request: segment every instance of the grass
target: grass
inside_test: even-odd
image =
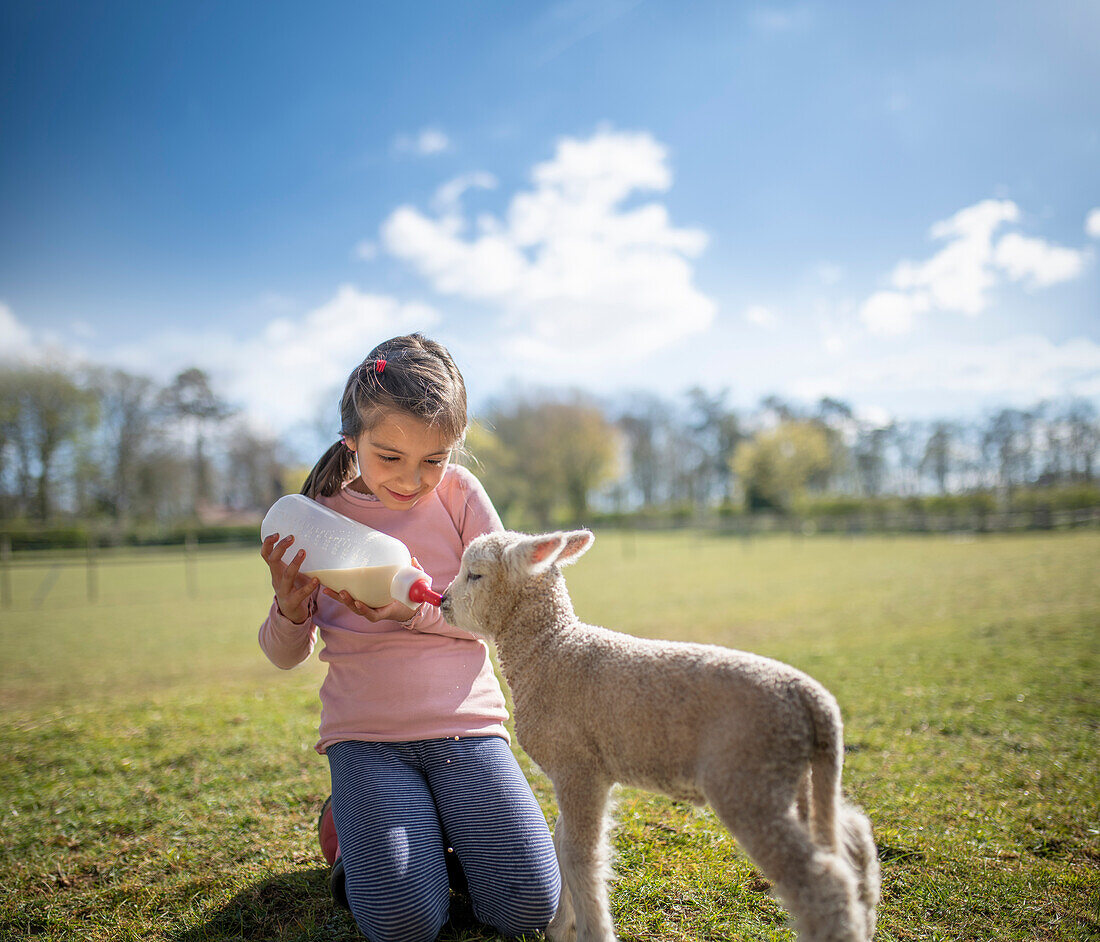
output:
[[[884,866],[879,940],[1079,940],[1100,938],[1100,760],[1098,754],[1100,651],[1100,534],[1091,532],[983,538],[728,538],[690,533],[601,535],[591,553],[567,573],[579,615],[636,634],[721,643],[778,657],[817,675],[837,695],[845,715],[848,750],[844,789],[871,817]],[[86,572],[78,567],[14,568],[11,607],[1,612],[0,731],[0,939],[103,940],[348,940],[360,937],[348,915],[332,906],[315,837],[315,814],[328,788],[327,764],[314,751],[321,664],[279,672],[259,652],[254,635],[271,596],[256,552],[211,551],[199,554],[188,577],[181,555],[148,553],[105,563],[96,570],[96,602],[88,603]],[[770,887],[709,812],[625,788],[618,795],[616,922],[622,940],[792,939],[784,911],[769,895]],[[548,818],[555,814],[549,783],[520,755]],[[491,933],[448,930],[447,940],[490,940]]]

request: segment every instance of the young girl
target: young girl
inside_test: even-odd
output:
[[[320,633],[328,669],[321,691],[320,751],[329,759],[332,783],[331,806],[345,878],[346,897],[357,924],[371,942],[433,940],[448,918],[449,891],[446,855],[452,847],[465,874],[475,917],[506,936],[545,928],[556,909],[561,880],[545,819],[508,745],[505,702],[484,642],[447,624],[434,606],[411,609],[396,601],[375,610],[300,573],[304,552],[292,553],[293,534],[274,534],[263,542],[262,555],[270,569],[275,598],[258,640],[272,663],[287,670],[309,658]],[[415,333],[380,344],[349,377],[341,402],[341,437],[313,468],[301,492],[348,517],[402,540],[440,589],[456,576],[462,551],[475,536],[503,527],[478,479],[449,460],[466,429],[466,395],[462,376],[445,348]]]

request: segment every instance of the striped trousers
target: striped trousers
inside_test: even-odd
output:
[[[561,882],[551,836],[540,808],[507,743],[500,737],[471,737],[392,743],[345,741],[327,747],[332,779],[332,810],[346,876],[346,893],[356,923],[370,942],[432,942],[447,920],[450,894],[445,859],[446,847],[452,847],[465,872],[475,917],[505,936],[515,936],[545,928],[556,910]]]

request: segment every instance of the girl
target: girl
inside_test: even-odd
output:
[[[375,610],[300,573],[303,550],[283,560],[294,536],[275,534],[264,541],[261,553],[270,568],[275,599],[258,637],[273,664],[286,670],[308,659],[320,634],[328,670],[320,692],[322,707],[318,751],[328,757],[332,783],[331,807],[345,878],[346,898],[357,924],[371,942],[433,940],[448,917],[449,893],[446,854],[452,847],[466,877],[475,918],[508,936],[546,927],[556,909],[561,880],[545,819],[508,745],[505,702],[484,642],[447,624],[435,607],[409,608],[395,601]],[[301,492],[344,515],[402,540],[440,587],[456,576],[462,551],[476,535],[503,528],[493,505],[473,474],[448,462],[466,429],[466,395],[462,376],[445,348],[417,334],[386,340],[350,375],[341,402],[341,437],[313,468]]]

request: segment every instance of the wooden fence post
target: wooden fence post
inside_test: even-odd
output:
[[[188,595],[193,598],[198,596],[198,592],[195,554],[196,546],[196,539],[194,533],[188,533],[185,538],[184,549],[186,582]]]
[[[10,608],[12,604],[12,594],[10,568],[11,564],[11,540],[9,534],[3,534],[0,538],[0,605],[4,608]]]
[[[96,564],[96,548],[94,535],[89,531],[87,539],[86,562],[86,592],[88,601],[94,603],[98,598],[98,588]]]

